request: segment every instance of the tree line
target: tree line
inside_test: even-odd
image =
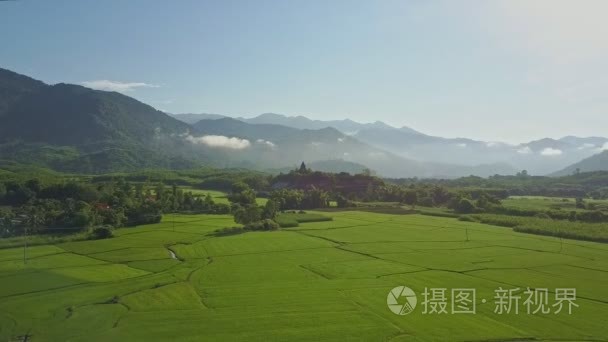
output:
[[[96,227],[113,228],[161,222],[163,213],[184,212],[219,214],[226,214],[230,212],[230,205],[215,203],[210,195],[204,196],[196,196],[191,192],[186,192],[174,185],[169,187],[161,183],[133,183],[119,178],[115,180],[94,184],[81,181],[72,181],[44,184],[35,178],[23,182],[14,180],[0,183],[0,234],[5,237],[23,234],[27,228],[27,233],[36,234],[76,232]]]

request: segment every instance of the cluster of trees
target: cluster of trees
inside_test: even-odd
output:
[[[194,187],[202,189],[223,191],[228,192],[231,190],[233,183],[243,182],[256,191],[263,191],[268,188],[272,176],[261,172],[251,170],[239,169],[222,169],[200,168],[201,169],[183,170],[148,170],[122,174],[121,177],[128,181],[141,183],[146,182],[169,184]],[[101,183],[113,180],[114,175],[99,175],[92,178],[92,183]]]
[[[608,171],[602,171],[579,173],[561,177],[535,176],[530,175],[525,169],[512,176],[501,175],[497,175],[486,178],[471,176],[448,180],[424,179],[413,178],[403,179],[386,179],[390,183],[408,186],[412,184],[417,185],[441,185],[451,188],[470,188],[493,189],[502,189],[510,195],[546,196],[551,197],[590,197],[596,199],[608,199]]]
[[[5,207],[0,212],[0,232],[2,236],[21,235],[25,229],[33,234],[48,233],[73,232],[99,226],[115,227],[130,226],[160,222],[163,213],[172,212],[197,212],[225,214],[230,212],[230,206],[225,204],[216,204],[210,196],[203,197],[195,196],[190,192],[185,192],[175,186],[167,187],[162,184],[132,183],[120,178],[116,180],[96,184],[75,181],[61,182],[46,185],[35,179],[20,182],[13,180],[0,183],[0,205]]]
[[[275,230],[279,229],[279,225],[274,221],[280,206],[273,200],[269,199],[264,206],[258,206],[255,191],[246,184],[241,182],[238,182],[232,185],[232,190],[228,198],[232,205],[231,209],[234,216],[235,222],[244,225],[246,230]]]
[[[325,208],[330,206],[330,200],[340,198],[341,206],[347,206],[347,200],[339,194],[331,194],[324,190],[312,186],[312,188],[307,190],[289,189],[284,189],[273,191],[270,195],[270,200],[274,202],[281,211],[288,210],[299,210]]]
[[[494,212],[501,209],[502,207],[500,199],[488,193],[479,193],[474,199],[463,194],[451,198],[447,205],[447,207],[460,214],[466,214],[486,212]]]
[[[354,206],[359,202],[388,202],[399,203],[412,206],[437,207],[449,207],[461,211],[473,212],[488,209],[495,206],[500,205],[500,200],[508,197],[509,193],[506,189],[498,188],[486,188],[471,186],[461,187],[453,187],[441,182],[415,182],[385,181],[373,176],[369,172],[355,175],[344,173],[335,174],[310,171],[303,162],[299,169],[294,170],[287,174],[281,174],[272,179],[271,183],[281,189],[273,191],[269,195],[279,206],[281,210],[313,209],[328,207],[331,201],[335,201],[338,207],[347,207]]]

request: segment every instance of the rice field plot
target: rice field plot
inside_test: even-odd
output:
[[[325,213],[334,221],[302,223],[297,227],[271,232],[254,232],[220,237],[212,234],[215,229],[234,225],[229,216],[195,215],[169,215],[159,224],[117,230],[116,237],[107,240],[72,242],[29,248],[29,264],[22,265],[22,249],[0,249],[0,340],[11,340],[30,332],[34,340],[47,341],[171,340],[180,341],[352,340],[369,341],[492,341],[512,340],[575,341],[608,339],[608,328],[602,319],[608,316],[608,245],[518,233],[510,229],[448,218],[417,215],[396,215],[349,211]],[[546,289],[551,305],[558,288],[575,288],[577,296],[573,312],[528,314],[523,303],[527,288]],[[417,295],[417,307],[408,315],[395,315],[387,305],[389,291],[398,286],[408,286]],[[452,313],[453,289],[475,289],[475,314]],[[496,313],[496,289],[511,289],[519,296],[518,313]],[[424,292],[445,289],[446,313],[425,313]]]

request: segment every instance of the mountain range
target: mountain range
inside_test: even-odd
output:
[[[275,124],[300,129],[319,129],[331,127],[359,141],[401,157],[420,162],[431,169],[432,175],[449,177],[462,172],[470,172],[481,175],[502,174],[510,174],[517,170],[526,170],[530,173],[541,175],[553,173],[608,149],[608,137],[583,137],[568,136],[558,139],[546,138],[519,144],[511,144],[493,141],[482,141],[464,138],[446,138],[428,135],[408,127],[394,127],[379,121],[363,124],[348,119],[327,121],[309,119],[303,116],[288,116],[270,113],[266,113],[252,118],[239,117],[235,119],[248,123],[259,124]],[[189,114],[187,118],[180,114],[173,116],[183,121],[198,122],[196,114]],[[468,167],[469,170],[445,169],[446,165]],[[215,114],[211,117],[207,114],[202,114],[199,118],[216,119],[221,115]],[[598,170],[594,168],[588,171]]]
[[[465,139],[450,139],[427,135],[407,127],[396,128],[381,122],[362,124],[348,119],[330,121],[312,120],[302,116],[292,117],[268,113],[252,118],[231,118],[218,114],[185,114],[169,115],[135,99],[119,93],[94,90],[78,85],[60,83],[52,85],[0,68],[0,162],[33,164],[63,171],[93,173],[136,170],[143,168],[191,168],[201,166],[250,168],[275,172],[288,169],[305,161],[319,170],[356,172],[369,168],[386,177],[454,177],[470,175],[514,174],[517,170],[527,168],[531,173],[555,172],[592,155],[607,143],[608,139],[567,137],[557,140],[545,139],[516,146]],[[597,163],[586,163],[592,167],[598,167]],[[585,165],[579,169],[585,171]]]

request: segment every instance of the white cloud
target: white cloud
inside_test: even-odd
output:
[[[562,150],[558,149],[549,148],[545,148],[539,153],[543,156],[558,156],[563,154]]]
[[[501,145],[501,143],[497,142],[487,142],[486,145],[486,147],[490,148],[495,147],[497,147]]]
[[[275,148],[276,146],[277,145],[272,142],[267,140],[261,139],[259,139],[255,141],[259,144],[263,144],[268,146],[272,148]]]
[[[336,140],[340,143],[344,142],[345,139],[343,138],[339,138]]]
[[[190,135],[186,137],[186,140],[194,144],[201,144],[206,145],[212,147],[216,147],[234,149],[238,150],[247,148],[251,146],[250,141],[246,139],[242,139],[235,137],[229,137],[218,135],[208,135],[200,137],[194,137]]]
[[[533,152],[530,147],[526,146],[524,147],[523,147],[517,150],[517,153],[522,154],[531,154]]]
[[[135,90],[138,88],[157,88],[160,86],[141,82],[125,82],[105,80],[93,80],[91,81],[80,82],[83,86],[98,90],[108,91],[125,92],[130,92]]]
[[[590,143],[585,143],[577,148],[579,149],[577,150],[581,150],[593,148],[595,147],[595,145]]]
[[[466,148],[467,146],[467,144],[465,143],[460,143],[456,144],[456,146],[462,148]]]
[[[599,149],[602,151],[608,150],[608,142],[607,142]]]

